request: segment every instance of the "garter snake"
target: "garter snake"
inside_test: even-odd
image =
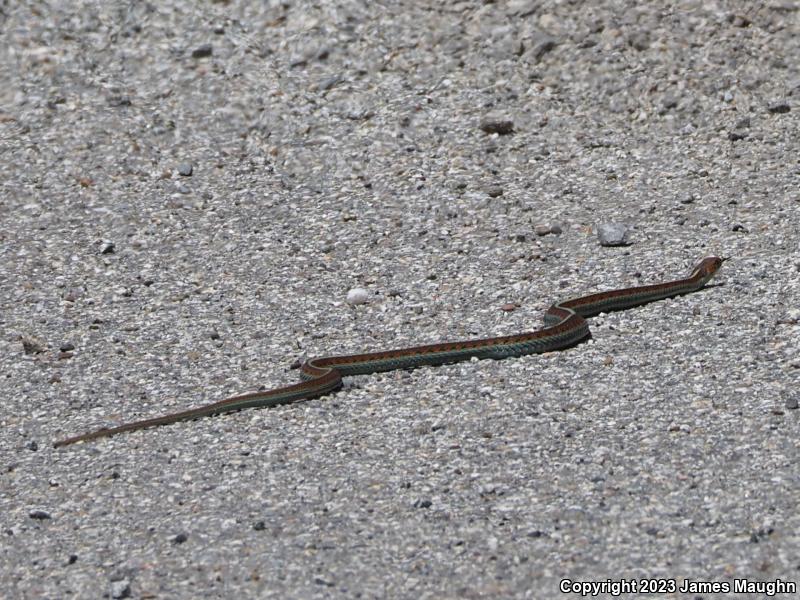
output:
[[[83,434],[56,442],[53,446],[58,447],[140,429],[235,411],[246,408],[275,406],[318,397],[335,391],[341,387],[343,377],[457,362],[475,357],[479,359],[500,359],[559,350],[575,345],[591,335],[586,318],[605,312],[617,311],[700,290],[716,273],[725,259],[717,257],[708,257],[699,262],[687,278],[656,284],[601,292],[553,304],[546,312],[544,318],[545,328],[531,332],[499,337],[424,345],[401,349],[360,354],[313,358],[301,366],[300,383],[270,390],[240,395],[200,407]]]

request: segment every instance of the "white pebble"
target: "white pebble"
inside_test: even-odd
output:
[[[363,304],[367,302],[369,295],[368,291],[362,288],[352,288],[347,294],[346,300],[348,304],[355,305]]]

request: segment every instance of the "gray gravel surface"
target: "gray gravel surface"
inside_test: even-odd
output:
[[[83,2],[0,2],[0,532],[0,596],[8,598],[554,598],[562,581],[664,579],[668,582],[799,581],[800,382],[800,33],[798,3],[789,1],[582,2],[547,0],[445,3],[424,0]],[[358,377],[335,395],[291,406],[202,419],[54,450],[51,443],[69,435],[293,382],[299,358],[530,331],[553,301],[590,292],[679,278],[709,253],[730,256],[712,287],[696,294],[592,319],[593,340],[565,352]],[[622,227],[622,245],[602,245],[597,231]],[[649,597],[712,598],[721,595],[677,592]],[[368,291],[365,304],[346,302],[354,287]]]

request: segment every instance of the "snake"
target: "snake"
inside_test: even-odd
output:
[[[495,360],[560,350],[576,345],[591,336],[587,319],[602,313],[622,310],[697,291],[704,287],[720,268],[725,258],[710,256],[701,260],[686,278],[656,284],[605,291],[555,303],[545,311],[543,328],[528,333],[461,341],[437,343],[406,348],[357,354],[312,358],[304,362],[300,368],[301,382],[283,387],[235,396],[195,408],[86,433],[58,441],[53,446],[60,447],[137,430],[258,407],[271,407],[316,398],[337,391],[343,384],[343,377],[370,374],[394,370],[449,364],[474,358]]]

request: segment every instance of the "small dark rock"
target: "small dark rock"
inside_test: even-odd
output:
[[[527,537],[534,538],[539,538],[545,536],[545,533],[540,530],[532,530],[527,533]]]
[[[193,165],[189,163],[180,163],[177,168],[180,175],[185,176],[191,176],[193,172]]]
[[[498,186],[490,186],[486,191],[487,195],[492,198],[495,198],[503,195],[504,191],[502,187]]]
[[[480,126],[481,130],[489,134],[496,133],[500,135],[507,135],[514,132],[514,124],[512,119],[508,116],[497,113],[489,113],[481,119]]]
[[[115,107],[121,107],[130,106],[132,103],[131,99],[127,96],[119,95],[113,95],[108,97],[107,101],[110,106]]]
[[[37,520],[48,520],[52,518],[50,514],[44,510],[34,509],[29,512],[29,518]]]
[[[188,539],[188,534],[184,533],[178,533],[172,540],[173,544],[179,545],[185,543]]]
[[[784,102],[782,102],[773,104],[768,107],[768,112],[772,114],[782,114],[790,112],[790,106]]]
[[[532,39],[525,44],[529,48],[526,53],[534,62],[539,62],[543,57],[554,49],[557,44],[555,39],[546,34],[538,34]]]
[[[728,22],[735,26],[735,27],[744,28],[748,27],[751,23],[750,19],[747,16],[739,14],[730,14],[727,18]]]
[[[662,106],[666,109],[670,109],[674,108],[678,106],[678,99],[674,96],[670,95],[666,95],[662,100]]]
[[[192,58],[203,58],[211,56],[213,52],[213,48],[212,44],[208,43],[199,46],[192,51]]]
[[[795,395],[794,397],[787,398],[785,402],[785,408],[789,409],[790,410],[797,410],[800,405],[798,399]]]

